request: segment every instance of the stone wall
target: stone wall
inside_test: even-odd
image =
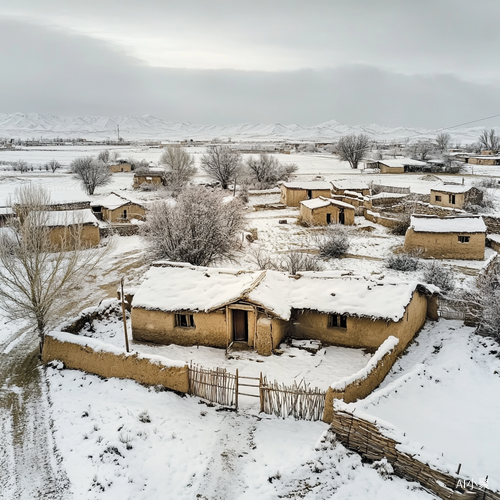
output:
[[[139,225],[131,224],[127,225],[117,225],[105,227],[100,227],[99,229],[100,233],[100,237],[103,238],[117,234],[121,236],[131,236],[139,234]]]
[[[73,210],[86,209],[90,209],[90,201],[81,201],[79,202],[59,203],[57,204],[47,205],[46,209],[50,211],[64,211]]]

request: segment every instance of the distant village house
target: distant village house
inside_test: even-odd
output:
[[[113,165],[110,166],[110,170],[112,173],[125,172],[130,172],[132,171],[132,167],[130,163],[126,161],[121,161],[119,160],[117,164]]]
[[[297,181],[295,182],[285,182],[280,185],[281,192],[280,203],[284,204],[291,207],[298,207],[300,202],[306,200],[321,197],[319,196],[330,197],[332,187],[329,182],[319,181]]]
[[[112,192],[110,195],[99,201],[91,202],[92,209],[102,220],[112,224],[130,223],[132,219],[144,220],[145,216],[145,209],[143,205],[137,201],[133,201],[121,195]]]
[[[438,206],[452,208],[463,209],[467,204],[476,205],[482,202],[483,198],[483,192],[477,188],[472,186],[458,185],[454,185],[450,184],[436,187],[431,189],[430,196],[430,203]]]
[[[353,205],[335,199],[320,197],[300,202],[300,216],[303,222],[313,225],[327,225],[333,223],[337,223],[347,225],[355,225],[355,209]]]

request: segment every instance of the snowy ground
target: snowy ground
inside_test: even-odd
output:
[[[349,452],[335,441],[326,424],[258,415],[248,410],[239,413],[219,412],[216,407],[200,404],[197,398],[178,396],[170,392],[157,392],[131,381],[112,379],[106,380],[76,371],[47,368],[51,403],[58,410],[53,413],[56,445],[64,460],[74,499],[149,499],[153,498],[242,500],[290,498],[321,499],[372,499],[389,500],[434,498],[416,485],[391,476],[383,477],[370,465],[362,464],[359,455]]]
[[[455,472],[461,463],[461,475],[476,479],[489,477],[489,488],[500,491],[500,463],[499,459],[498,418],[500,414],[500,347],[491,339],[473,335],[473,328],[467,327],[457,321],[440,320],[436,323],[428,323],[405,354],[395,365],[379,389],[365,399],[351,405],[361,411],[397,426],[396,438],[405,442],[403,449],[425,461]]]

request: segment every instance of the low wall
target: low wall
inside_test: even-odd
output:
[[[137,235],[139,232],[139,225],[135,224],[126,224],[122,225],[115,225],[108,227],[99,227],[100,233],[100,237],[103,238],[116,234],[123,236],[128,236]]]
[[[56,360],[63,362],[66,368],[81,370],[107,378],[114,377],[125,379],[131,379],[143,384],[152,385],[160,385],[179,392],[188,393],[189,389],[189,378],[188,367],[184,362],[170,360],[161,356],[147,355],[135,352],[127,353],[124,350],[94,339],[62,332],[52,332],[46,335],[42,355],[42,359],[44,363]]]
[[[370,210],[365,210],[364,215],[365,219],[389,228],[393,228],[399,224],[400,224],[400,220],[395,218],[385,217],[379,213],[373,212]]]
[[[341,379],[329,387],[326,394],[325,407],[323,417],[323,421],[327,423],[332,423],[334,416],[334,399],[342,399],[346,403],[350,403],[366,397],[378,387],[392,367],[398,355],[398,348],[399,340],[393,336],[389,336],[377,350],[366,366],[353,375]]]

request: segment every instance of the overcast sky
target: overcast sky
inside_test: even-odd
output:
[[[387,126],[444,127],[500,113],[500,68],[498,61],[500,5],[499,0],[307,0],[245,0],[175,0],[88,0],[79,3],[65,0],[0,0],[0,113],[29,112],[69,115],[134,115],[151,114],[167,120],[211,124],[251,122],[276,122],[309,125],[333,119],[351,125],[376,123]],[[488,126],[500,124],[500,118],[478,124]]]

